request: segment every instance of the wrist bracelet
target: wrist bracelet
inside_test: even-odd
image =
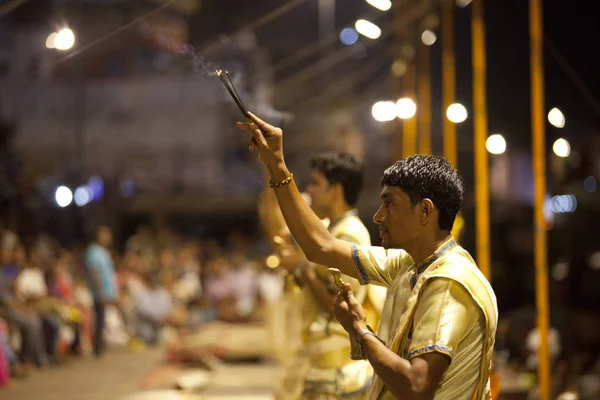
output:
[[[376,334],[368,330],[364,330],[359,334],[358,341],[362,348],[362,343],[365,336],[368,335],[372,335],[376,337],[377,338]]]
[[[279,188],[288,184],[292,182],[293,178],[293,173],[290,173],[290,175],[282,181],[274,183],[272,180],[269,180],[269,184],[270,188]]]

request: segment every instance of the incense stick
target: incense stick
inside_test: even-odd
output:
[[[240,96],[239,95],[228,72],[229,71],[225,71],[225,74],[235,95],[236,95],[238,102],[243,110],[247,110],[246,109],[244,106]]]
[[[241,101],[237,92],[227,72],[219,69],[215,72],[233,99],[245,118],[248,118],[248,113]],[[227,76],[227,79],[224,77]]]

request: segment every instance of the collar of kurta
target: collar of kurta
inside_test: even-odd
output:
[[[416,272],[411,278],[411,288],[414,288],[416,284],[419,275],[427,269],[431,265],[440,258],[446,253],[453,248],[457,246],[456,240],[451,236],[447,241],[442,244],[436,251],[420,263],[416,268]]]

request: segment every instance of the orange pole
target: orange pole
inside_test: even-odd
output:
[[[455,102],[456,92],[456,71],[454,47],[454,1],[450,0],[446,0],[442,2],[442,70],[443,104],[442,117],[444,122],[443,127],[443,153],[453,166],[457,168],[457,148],[456,125],[446,117],[446,111],[450,105]]]
[[[486,68],[485,26],[483,12],[483,0],[473,0],[472,5],[472,31],[473,97],[474,131],[474,150],[476,217],[476,259],[479,267],[488,280],[491,280],[490,267],[490,220],[488,157],[486,148],[487,132]]]
[[[407,29],[405,25],[400,23],[400,22],[406,11],[406,2],[400,2],[394,5],[393,13],[394,45],[394,55],[397,61],[402,59],[401,48],[402,44],[406,37],[407,33]],[[404,125],[402,120],[396,118],[393,122],[392,140],[394,160],[398,160],[404,157],[403,149],[404,147]],[[403,91],[406,77],[395,74],[392,67],[392,85],[394,96],[393,100],[396,101],[403,96]]]
[[[425,45],[421,45],[418,53],[419,59],[418,65],[419,69],[418,74],[418,133],[419,137],[418,144],[419,153],[424,154],[431,154],[431,72],[430,47]]]
[[[543,43],[543,31],[542,0],[529,0],[530,20],[530,63],[531,85],[532,152],[534,179],[534,243],[535,247],[534,254],[536,277],[537,324],[540,336],[540,343],[538,369],[538,375],[540,395],[541,400],[551,400],[550,375],[550,360],[548,343],[549,323],[549,306],[546,227],[543,208],[546,189],[545,131],[544,98]]]
[[[405,158],[415,154],[417,150],[417,122],[416,116],[403,121],[403,157]],[[416,84],[416,68],[414,60],[407,60],[407,68],[403,80],[404,97],[410,98],[416,102],[416,92],[415,88]],[[417,110],[419,109],[419,105],[417,103]]]

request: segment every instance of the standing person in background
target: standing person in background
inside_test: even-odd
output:
[[[94,341],[93,345],[95,357],[100,357],[104,351],[103,336],[105,317],[105,310],[106,306],[115,303],[118,295],[116,274],[113,260],[109,250],[112,244],[112,232],[108,226],[102,225],[97,228],[96,233],[95,241],[88,246],[85,256],[85,273],[87,282],[93,297],[94,303],[95,318],[94,327]]]
[[[338,292],[332,277],[326,269],[310,262],[293,246],[289,245],[281,248],[279,253],[283,266],[294,274],[303,287],[302,327],[305,351],[308,355],[309,370],[304,380],[303,399],[317,399],[362,398],[371,380],[373,371],[369,364],[361,360],[355,361],[350,358],[351,350],[349,336],[333,315],[333,308]],[[307,188],[312,210],[326,224],[331,235],[338,239],[370,246],[370,236],[355,208],[363,185],[363,164],[347,152],[317,154],[311,161],[311,179]],[[271,189],[264,194],[261,212],[266,231],[280,239],[270,238],[275,242],[286,236],[287,227],[279,211],[273,191],[278,189],[271,185]],[[386,290],[378,293],[367,286],[361,286],[358,280],[345,275],[344,280],[352,284],[359,302],[370,309],[371,324],[377,326]]]

